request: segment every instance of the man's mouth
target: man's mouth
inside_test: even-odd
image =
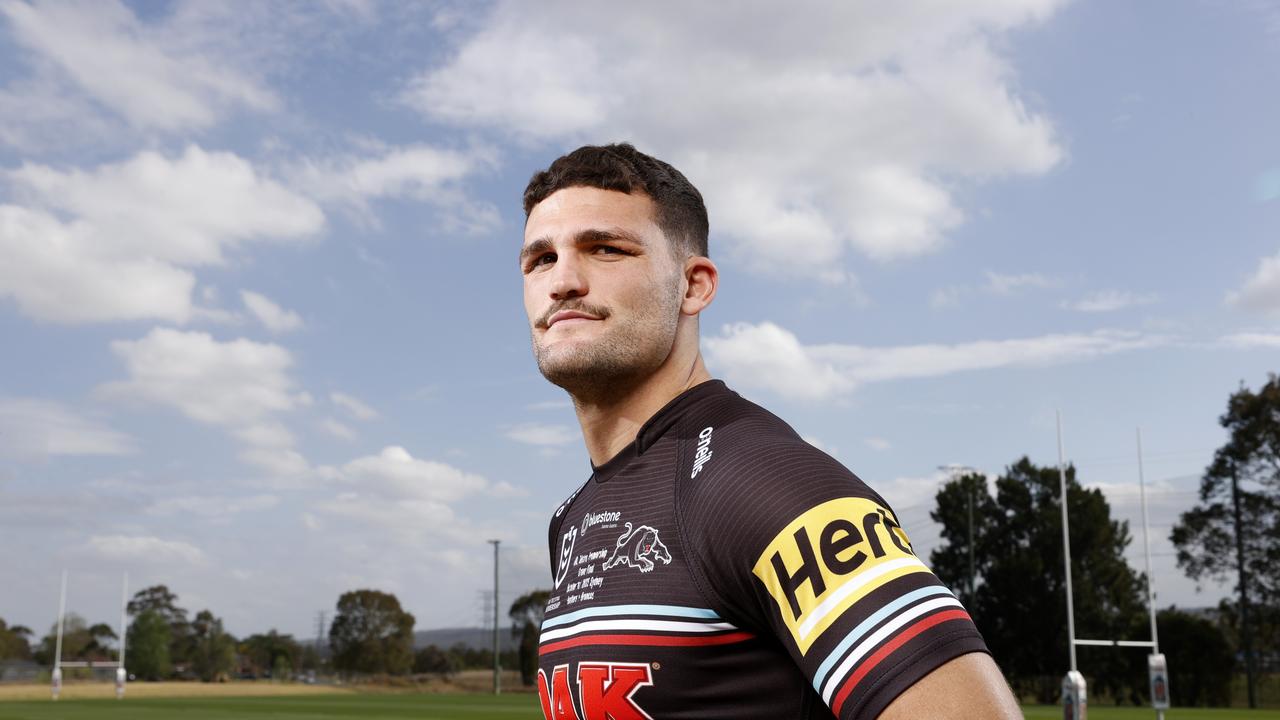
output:
[[[548,329],[557,323],[562,321],[573,320],[599,320],[600,318],[581,311],[573,310],[562,310],[555,313],[548,318],[546,325]]]

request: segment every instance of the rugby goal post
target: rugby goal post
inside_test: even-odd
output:
[[[115,693],[118,700],[124,698],[127,675],[125,661],[127,621],[128,575],[124,573],[122,582],[121,611],[119,638],[120,647],[117,661],[63,661],[62,656],[62,646],[66,608],[67,572],[64,568],[62,573],[56,636],[55,661],[51,675],[51,686],[52,700],[57,701],[61,692],[63,668],[76,668],[115,667]]]

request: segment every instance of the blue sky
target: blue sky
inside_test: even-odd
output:
[[[94,620],[115,618],[120,572],[136,587],[165,582],[192,611],[209,606],[239,635],[275,628],[307,637],[342,591],[367,586],[395,592],[425,628],[479,623],[480,594],[490,585],[490,538],[502,538],[503,603],[547,580],[546,517],[590,472],[568,399],[538,376],[530,355],[517,267],[523,183],[560,153],[584,143],[626,140],[679,166],[706,195],[722,288],[701,324],[711,372],[777,413],[880,490],[896,508],[923,555],[938,541],[927,513],[946,464],[997,472],[1023,455],[1055,463],[1054,410],[1063,411],[1067,454],[1136,531],[1130,557],[1140,569],[1134,429],[1143,427],[1160,604],[1213,605],[1229,588],[1186,580],[1174,566],[1168,526],[1194,502],[1198,475],[1225,437],[1216,420],[1240,382],[1257,387],[1280,358],[1280,105],[1280,4],[1266,0],[1161,5],[1040,0],[819,4],[740,4],[735,14],[674,4],[580,8],[570,3],[68,3],[0,2],[0,576],[0,617],[44,630],[54,621],[59,570],[70,569],[70,608]]]

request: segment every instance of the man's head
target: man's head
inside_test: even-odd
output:
[[[626,145],[581,148],[556,160],[548,169],[534,175],[523,197],[527,219],[521,257],[526,311],[530,321],[534,353],[543,375],[581,400],[605,399],[628,391],[658,371],[671,357],[695,359],[697,352],[697,315],[713,298],[717,271],[706,255],[707,218],[700,194],[677,170]]]

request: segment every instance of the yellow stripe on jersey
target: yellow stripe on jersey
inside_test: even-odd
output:
[[[776,602],[782,619],[802,654],[806,654],[814,641],[846,611],[872,592],[899,577],[929,570],[914,555],[908,538],[892,513],[871,499],[849,497],[829,501],[809,509],[786,526],[768,545],[755,564],[753,572],[763,583]]]

